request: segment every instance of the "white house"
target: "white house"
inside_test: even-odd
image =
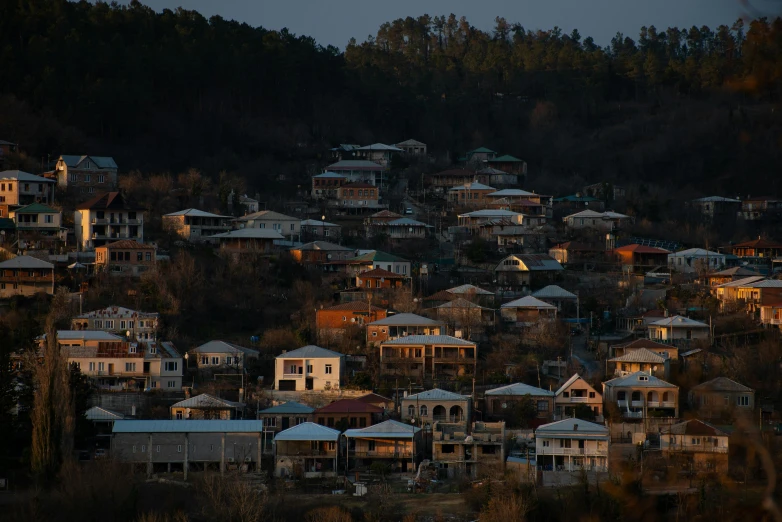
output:
[[[236,219],[234,221],[238,228],[250,228],[271,229],[286,237],[297,236],[301,233],[301,219],[289,216],[270,210],[265,210],[246,215]]]
[[[535,431],[536,455],[538,469],[545,471],[556,471],[579,472],[583,470],[601,472],[608,472],[608,464],[610,437],[608,428],[602,425],[575,418],[569,418],[540,426]]]
[[[678,340],[709,339],[710,329],[708,324],[677,315],[673,315],[653,322],[648,325],[649,338],[654,340],[671,341]]]
[[[721,253],[706,250],[699,248],[692,248],[676,252],[668,255],[668,264],[670,268],[682,273],[694,273],[719,270],[725,267],[726,259],[726,255]]]
[[[632,221],[631,217],[626,215],[610,211],[602,212],[598,212],[588,209],[565,217],[563,220],[568,227],[574,229],[582,229],[591,228],[605,231],[609,231],[618,228],[624,224]]]
[[[276,357],[275,368],[275,389],[282,391],[294,391],[339,389],[341,382],[341,378],[345,371],[345,355],[313,345],[308,345],[289,352],[285,352]]]
[[[78,205],[74,214],[74,228],[77,246],[82,250],[91,250],[99,246],[125,239],[136,241],[143,243],[144,239],[143,232],[144,223],[143,212],[140,207],[120,192],[110,192],[101,194],[90,200]]]
[[[210,370],[223,371],[227,368],[235,368],[237,369],[246,367],[248,360],[253,358],[257,359],[259,354],[257,350],[241,346],[221,340],[212,340],[189,351],[189,356],[195,358],[198,369],[203,370]]]

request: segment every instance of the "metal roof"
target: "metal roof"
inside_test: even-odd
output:
[[[561,264],[553,258],[545,254],[519,254],[507,256],[501,260],[494,271],[523,271],[520,265],[504,265],[504,262],[509,259],[515,259],[521,262],[525,266],[528,271],[555,271],[564,270]]]
[[[525,296],[525,297],[515,300],[505,304],[501,305],[501,308],[526,308],[549,309],[556,309],[556,307],[548,303],[536,298],[532,296]]]
[[[404,152],[403,150],[393,145],[389,145],[381,143],[376,143],[369,145],[360,147],[356,150],[375,151],[383,151],[400,152]]]
[[[215,409],[238,408],[245,406],[238,402],[229,401],[212,396],[204,393],[184,400],[171,405],[171,408],[185,408],[208,409]]]
[[[750,284],[749,286],[752,288],[778,288],[782,287],[782,280],[767,279],[767,280],[758,281]]]
[[[25,182],[44,183],[56,183],[55,180],[39,176],[20,170],[8,170],[0,172],[0,179],[5,180],[12,180]]]
[[[482,153],[494,153],[496,152],[492,150],[485,147],[480,147],[473,150],[467,152],[467,154]]]
[[[472,182],[464,185],[457,186],[450,189],[449,192],[459,191],[482,190],[497,190],[497,189],[478,182]]]
[[[292,221],[300,221],[300,219],[293,217],[271,210],[263,210],[236,218],[236,221],[248,221],[252,220],[259,221],[277,221],[281,220]]]
[[[535,436],[551,436],[556,435],[559,439],[561,434],[574,435],[580,435],[580,439],[583,435],[602,436],[608,436],[609,432],[608,428],[602,425],[575,418],[567,418],[562,420],[542,425],[535,430]]]
[[[192,351],[198,353],[230,353],[234,354],[240,352],[245,354],[258,356],[258,350],[240,346],[235,344],[220,340],[212,340],[193,349]]]
[[[447,401],[467,401],[470,397],[466,395],[459,394],[437,388],[425,391],[405,397],[402,400],[415,400],[419,401],[424,400]]]
[[[488,194],[487,197],[497,198],[512,197],[517,197],[540,196],[534,192],[530,192],[520,189],[504,189]]]
[[[93,406],[87,410],[84,414],[87,420],[94,421],[112,421],[121,420],[126,417],[121,413],[110,410],[97,406]]]
[[[442,322],[433,320],[413,313],[400,313],[369,323],[372,326],[390,326],[405,325],[418,326],[443,325]]]
[[[726,255],[718,252],[710,251],[700,248],[691,248],[684,250],[680,251],[669,254],[668,258],[675,257],[723,257]]]
[[[724,391],[739,392],[752,392],[755,390],[726,377],[717,377],[717,378],[710,380],[692,387],[691,390],[704,390],[720,392]]]
[[[766,277],[759,275],[757,276],[751,276],[721,284],[716,286],[716,288],[734,287],[743,286],[747,286],[753,283],[764,280]]]
[[[584,385],[585,385],[590,389],[596,391],[589,383],[582,379],[578,373],[576,373],[568,379],[555,393],[556,396],[559,396],[563,392],[570,386],[580,379],[582,380]]]
[[[686,421],[671,425],[668,429],[664,429],[662,433],[668,433],[676,435],[691,435],[714,436],[723,436],[727,437],[729,434],[709,424],[698,419],[691,419]]]
[[[610,359],[609,362],[630,362],[649,363],[664,364],[666,358],[645,348],[641,348],[632,350],[624,355]]]
[[[297,358],[336,358],[343,357],[343,354],[329,350],[313,345],[308,345],[279,355],[276,357],[280,359]]]
[[[468,294],[483,295],[495,295],[491,292],[483,289],[473,285],[469,284],[466,284],[455,287],[446,290],[448,293],[460,295]]]
[[[60,158],[68,167],[76,167],[84,160],[88,158],[92,160],[99,168],[110,168],[117,169],[118,167],[116,163],[112,157],[93,156],[83,155],[61,155]]]
[[[741,203],[741,201],[737,199],[728,198],[719,196],[709,196],[707,197],[698,198],[691,201],[696,202],[724,202],[737,203]]]
[[[549,285],[531,294],[534,297],[542,299],[577,299],[576,295],[556,285]]]
[[[494,396],[522,396],[526,395],[535,396],[553,396],[556,394],[552,391],[542,389],[522,383],[516,383],[485,391],[485,395]]]
[[[284,239],[284,237],[279,233],[271,229],[251,227],[231,231],[210,236],[204,236],[211,238],[221,238],[225,239],[238,238],[263,239]]]
[[[447,335],[412,335],[385,342],[381,345],[447,345],[470,346],[476,346],[475,343]]]
[[[428,228],[432,228],[432,226],[427,224],[410,218],[403,217],[387,222],[387,226],[419,226]]]
[[[605,386],[626,387],[663,387],[678,388],[678,386],[671,384],[645,372],[635,372],[635,373],[625,376],[612,379],[604,383]]]
[[[524,160],[521,160],[511,155],[506,154],[492,159],[487,160],[491,163],[494,162],[521,162]]]
[[[371,161],[363,160],[342,160],[328,166],[327,168],[332,169],[374,169],[381,170],[384,168],[379,164]]]
[[[144,319],[153,317],[156,318],[160,315],[156,312],[141,312],[124,307],[111,305],[102,309],[90,311],[77,316],[78,319],[93,318],[120,318],[124,317],[131,318],[140,318]]]
[[[441,309],[475,309],[490,310],[491,308],[484,307],[463,298],[459,297],[450,301],[437,306],[436,308]]]
[[[290,250],[311,251],[352,251],[352,249],[347,247],[324,241],[313,241],[299,246],[295,246],[290,248]]]
[[[506,217],[519,216],[523,214],[507,210],[497,209],[483,209],[459,215],[458,217]]]
[[[57,336],[58,340],[88,340],[111,341],[121,341],[125,339],[109,332],[94,330],[57,330]]]
[[[346,179],[347,177],[345,175],[333,172],[327,172],[329,171],[313,176],[313,178],[339,178]]]
[[[282,404],[260,411],[259,414],[310,414],[316,410],[309,406],[293,401],[289,401]]]
[[[310,219],[306,219],[301,221],[300,225],[303,226],[331,227],[340,227],[341,225],[336,224],[319,220]]]
[[[366,428],[358,429],[349,429],[343,434],[348,438],[412,438],[414,434],[419,432],[422,429],[409,424],[402,423],[394,420],[388,420],[383,422]]]
[[[113,427],[113,433],[261,433],[263,429],[263,420],[117,420]]]
[[[182,210],[164,215],[164,217],[169,216],[185,216],[202,217],[223,218],[227,218],[231,216],[224,216],[216,214],[211,213],[197,209],[193,208]]]
[[[649,326],[669,327],[674,328],[680,327],[685,328],[708,328],[709,326],[704,323],[678,315],[664,318],[660,320],[649,323]]]
[[[48,269],[53,269],[54,265],[50,263],[31,256],[22,255],[0,262],[0,269],[39,269],[43,268]]]
[[[282,431],[275,435],[274,440],[277,441],[337,441],[340,435],[340,431],[311,422],[305,422]]]
[[[39,203],[33,203],[12,211],[15,214],[31,214],[54,213],[60,213],[60,211],[52,208],[47,205]]]

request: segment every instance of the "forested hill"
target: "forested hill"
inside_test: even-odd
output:
[[[456,16],[407,18],[386,23],[366,42],[349,41],[344,53],[303,36],[263,29],[186,10],[156,12],[134,1],[128,6],[59,0],[0,0],[0,138],[22,143],[32,157],[63,152],[115,155],[122,168],[178,171],[194,165],[213,175],[222,169],[244,174],[250,187],[260,187],[272,171],[304,174],[322,164],[317,152],[336,143],[393,142],[412,137],[428,143],[431,151],[457,153],[482,144],[526,159],[534,180],[553,189],[574,179],[677,184],[696,193],[719,181],[709,192],[742,191],[782,193],[779,174],[782,122],[777,106],[782,94],[782,20],[759,20],[714,28],[667,29],[641,28],[637,39],[618,34],[606,48],[577,32],[531,31],[498,17],[493,32],[480,31]]]

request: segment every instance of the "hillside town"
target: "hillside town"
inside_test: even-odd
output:
[[[626,189],[606,183],[574,188],[571,194],[539,194],[526,185],[527,162],[483,146],[467,152],[444,170],[437,170],[425,143],[409,138],[396,144],[339,145],[326,152],[327,162],[300,190],[299,199],[271,204],[235,191],[220,196],[192,171],[159,197],[182,206],[174,210],[136,200],[139,192],[155,190],[148,178],[139,188],[111,157],[64,153],[45,171],[2,170],[2,277],[0,292],[7,314],[53,299],[62,324],[39,332],[9,358],[16,390],[24,390],[29,365],[58,352],[83,385],[80,415],[85,424],[72,449],[79,460],[111,459],[135,474],[185,481],[208,471],[245,474],[269,488],[325,488],[363,496],[369,485],[386,480],[405,493],[444,492],[462,483],[503,476],[542,488],[630,479],[649,492],[687,492],[718,481],[760,480],[765,474],[760,455],[775,448],[780,419],[779,327],[782,321],[782,242],[762,236],[727,245],[683,244],[667,237],[638,235],[640,215],[624,213]],[[709,195],[689,202],[700,224],[731,221],[779,223],[782,199]],[[265,286],[266,300],[229,286],[200,297],[202,277],[222,278],[223,285]],[[211,306],[232,307],[240,321],[221,321]],[[267,307],[280,309],[272,322],[247,320]],[[6,162],[13,164],[16,145],[1,141]],[[21,416],[28,407],[20,395],[13,414]],[[200,325],[169,322],[176,316],[190,317]]]

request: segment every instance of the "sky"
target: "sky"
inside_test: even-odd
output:
[[[475,27],[488,31],[492,29],[496,15],[504,17],[511,23],[518,22],[528,30],[549,29],[558,26],[567,34],[577,27],[582,37],[592,36],[599,45],[607,45],[618,31],[636,39],[641,26],[655,26],[659,29],[675,26],[680,27],[730,25],[740,17],[779,16],[782,12],[782,0],[413,0],[140,0],[157,11],[179,7],[200,12],[207,18],[214,15],[276,30],[286,27],[294,34],[311,36],[321,45],[333,45],[343,50],[351,36],[362,42],[384,22],[409,16],[450,14],[463,15]]]

